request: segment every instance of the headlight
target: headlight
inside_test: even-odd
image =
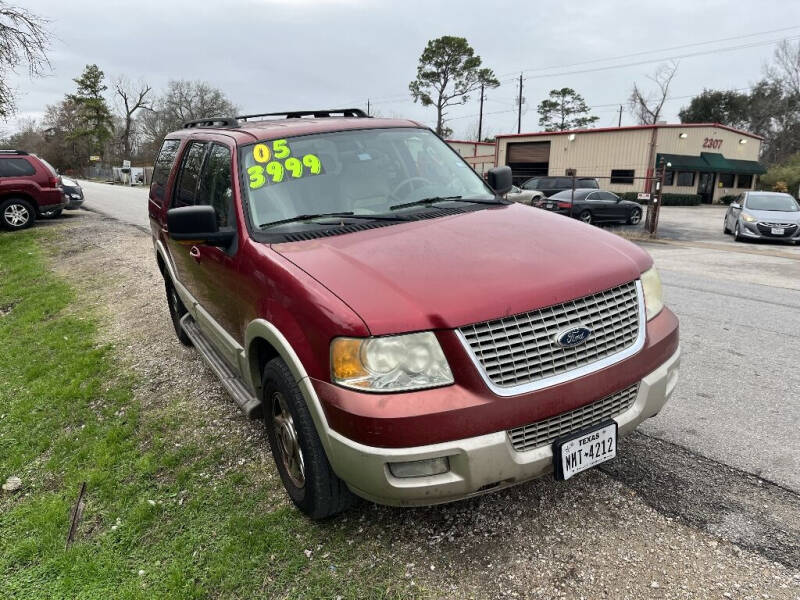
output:
[[[646,318],[649,320],[656,316],[663,308],[663,301],[662,286],[660,277],[654,266],[641,275],[641,281],[643,289],[646,311]]]
[[[752,217],[754,216],[748,214],[742,213],[741,216],[744,221],[750,223],[756,222],[758,218]]]
[[[436,337],[431,331],[411,334],[365,338],[335,338],[331,345],[331,369],[333,382],[355,389],[386,392],[406,391],[452,384],[454,380],[449,366]]]

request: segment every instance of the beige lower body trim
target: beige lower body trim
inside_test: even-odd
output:
[[[411,448],[379,448],[362,445],[330,430],[326,434],[329,459],[337,475],[345,481],[353,492],[369,500],[382,504],[401,506],[428,505],[453,501],[520,483],[550,473],[554,467],[551,445],[543,446],[524,452],[517,452],[512,448],[507,433],[503,431],[456,441]],[[616,417],[620,434],[631,432],[643,421],[659,412],[673,391],[678,377],[680,354],[679,350],[662,365],[642,379],[637,397],[630,408]],[[448,456],[450,469],[446,474],[412,478],[395,478],[389,471],[387,462],[412,461]]]

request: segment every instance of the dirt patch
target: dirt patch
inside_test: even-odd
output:
[[[375,552],[362,560],[373,564],[388,562],[405,564],[405,579],[441,598],[766,598],[795,599],[800,597],[800,573],[732,543],[723,535],[711,535],[652,509],[633,489],[595,469],[566,482],[543,479],[487,496],[445,506],[400,510],[363,503],[344,515],[319,526],[343,533],[347,544],[373,539]],[[186,421],[178,444],[212,438],[229,449],[219,472],[245,468],[260,471],[272,492],[269,501],[281,505],[288,503],[274,469],[260,424],[246,419],[235,407],[194,350],[182,347],[175,338],[149,236],[136,229],[86,212],[53,229],[53,263],[81,292],[82,301],[103,315],[102,337],[114,346],[118,359],[137,375],[136,395],[146,415],[176,414]]]

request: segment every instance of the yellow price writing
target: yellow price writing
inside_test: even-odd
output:
[[[272,150],[264,143],[256,144],[253,149],[253,158],[258,164],[251,166],[247,169],[250,189],[258,189],[268,183],[279,183],[285,180],[287,171],[291,179],[299,179],[306,175],[316,175],[323,172],[320,158],[313,154],[306,154],[301,158],[291,157],[291,151],[287,144],[286,140],[275,140],[272,145]],[[273,159],[286,158],[283,162]]]
[[[253,156],[256,161],[260,163],[266,163],[270,161],[271,155],[269,148],[266,144],[261,143],[254,145],[253,152]]]
[[[280,139],[273,141],[273,150],[275,158],[282,159],[287,158],[291,153],[291,151],[287,144],[287,139]]]

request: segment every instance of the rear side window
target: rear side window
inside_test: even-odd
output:
[[[159,204],[163,204],[164,195],[166,184],[175,161],[180,144],[180,140],[165,140],[157,157],[155,162],[150,191],[150,197]]]
[[[538,187],[539,183],[539,179],[532,179],[525,182],[522,187],[527,190],[536,190]]]
[[[218,225],[220,229],[229,228],[233,226],[235,222],[233,207],[233,201],[231,177],[231,152],[228,147],[218,144],[212,144],[207,156],[200,180],[195,203],[199,205],[212,205],[216,211]]]
[[[596,180],[591,178],[589,179],[578,179],[576,182],[576,187],[598,189],[598,184]]]
[[[196,192],[204,155],[207,143],[201,142],[191,142],[188,148],[184,153],[182,162],[175,189],[175,194],[173,200],[173,206],[179,207],[182,206],[194,205],[196,200]]]
[[[30,176],[35,174],[35,168],[25,158],[2,158],[0,161],[0,177],[15,177]]]

